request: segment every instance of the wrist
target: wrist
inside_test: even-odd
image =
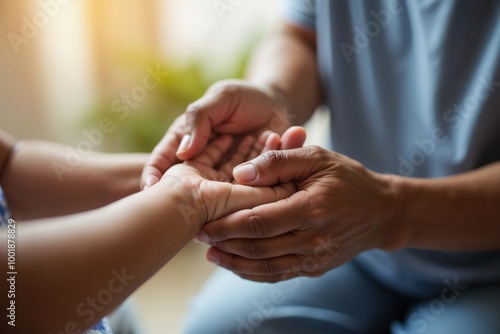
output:
[[[192,228],[194,236],[198,232],[206,221],[206,208],[201,200],[197,190],[200,187],[196,187],[189,178],[165,177],[152,187],[152,189],[158,189],[163,192],[162,198],[166,198],[174,212],[178,221],[184,225]]]
[[[263,92],[275,105],[281,109],[284,109],[290,112],[292,107],[292,100],[287,92],[278,85],[273,83],[255,83]]]
[[[385,178],[388,189],[386,199],[387,206],[385,206],[383,220],[384,229],[378,234],[382,236],[381,247],[379,248],[386,250],[397,250],[408,246],[410,232],[406,217],[407,188],[406,179],[397,175],[381,175],[381,177]]]

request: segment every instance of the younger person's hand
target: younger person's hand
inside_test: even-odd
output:
[[[235,151],[227,160],[223,161],[233,145],[234,139],[228,135],[219,137],[210,142],[201,155],[194,159],[171,167],[164,175],[162,180],[177,180],[176,184],[180,187],[187,200],[188,205],[181,205],[179,209],[187,223],[197,223],[200,227],[205,223],[223,217],[233,212],[286,198],[296,191],[295,186],[291,183],[269,187],[255,187],[232,184],[232,171],[234,167],[243,162],[252,159],[266,151],[278,149],[282,146],[293,147],[301,147],[305,139],[305,130],[300,127],[293,127],[286,131],[281,140],[278,135],[269,131],[265,132],[256,140],[249,136],[243,139]]]

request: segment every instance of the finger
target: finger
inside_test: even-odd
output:
[[[180,162],[176,157],[175,153],[180,143],[181,135],[179,130],[180,128],[180,118],[178,118],[172,125],[160,142],[156,145],[151,154],[143,169],[141,177],[141,190],[150,187],[159,181],[163,175],[171,166]]]
[[[288,197],[293,193],[294,189],[288,186],[281,185],[273,187],[254,187],[237,185],[224,182],[206,181],[211,183],[211,189],[215,189],[217,191],[211,191],[209,195],[205,196],[204,201],[208,200],[217,201],[217,203],[223,203],[223,205],[215,205],[215,211],[213,212],[207,217],[207,221],[213,221],[231,214],[238,211],[251,207],[257,207],[263,204],[276,202]],[[199,236],[198,235],[199,241],[207,242],[205,238]],[[229,194],[225,199],[221,198],[221,194]]]
[[[279,150],[281,145],[281,142],[279,137],[276,133],[272,133],[267,139],[264,147],[260,153],[261,154],[262,154],[268,151],[275,150]]]
[[[205,224],[202,229],[205,240],[200,241],[216,242],[230,239],[241,238],[268,238],[273,237],[297,230],[301,230],[306,229],[305,212],[303,203],[307,203],[308,194],[304,191],[300,191],[285,199],[279,201],[258,206],[251,209],[241,210],[221,219]]]
[[[192,160],[194,162],[200,163],[211,167],[215,166],[230,149],[233,141],[232,137],[227,135],[223,135],[215,139],[208,144],[203,151],[199,156]]]
[[[267,130],[260,134],[258,138],[251,149],[246,156],[244,161],[242,162],[245,162],[254,158],[261,154],[266,142],[269,137],[274,132]],[[233,170],[234,168],[236,166],[233,166]],[[232,171],[231,169],[231,173],[232,175]]]
[[[200,154],[203,150],[211,136],[214,128],[225,120],[230,117],[230,103],[220,95],[207,92],[204,96],[187,107],[185,114],[184,135],[183,141],[176,153],[178,158],[182,160],[188,160]]]
[[[294,126],[287,129],[281,138],[281,149],[284,150],[293,149],[302,147],[305,141],[307,136],[306,132],[304,128],[299,126]]]
[[[238,183],[256,186],[266,186],[293,181],[302,181],[323,167],[323,163],[330,159],[327,151],[315,146],[309,146],[304,148],[299,148],[291,150],[277,150],[269,151],[246,163],[239,165],[233,171],[233,176]]]
[[[236,165],[237,165],[248,160],[249,151],[251,151],[255,144],[255,138],[252,136],[246,136],[241,142],[234,153],[227,162],[226,162],[219,168],[217,170],[228,176],[226,182],[232,181],[232,171]]]
[[[231,239],[223,241],[211,243],[212,246],[224,252],[250,259],[260,259],[273,258],[286,255],[295,254],[305,255],[311,252],[309,244],[301,241],[296,233],[287,233],[285,234],[270,238],[244,239]]]
[[[280,282],[291,279],[304,276],[310,276],[306,274],[308,273],[298,272],[294,272],[292,273],[288,273],[276,275],[265,275],[267,276],[260,275],[242,274],[238,274],[238,276],[244,279],[256,282],[263,283],[275,283]],[[297,287],[299,285],[293,284]]]
[[[209,261],[229,270],[239,275],[243,274],[252,275],[273,276],[296,272],[301,270],[302,257],[295,255],[289,255],[273,258],[258,260],[249,259],[224,252],[212,247],[207,250],[207,258]]]

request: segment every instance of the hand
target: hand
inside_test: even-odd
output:
[[[316,147],[308,147],[287,151],[271,151],[235,168],[234,175],[236,181],[242,184],[256,186],[269,186],[295,181],[298,191],[286,199],[241,211],[205,225],[196,238],[212,245],[206,257],[246,279],[264,282],[275,282],[299,276],[318,276],[348,261],[361,252],[373,248],[395,248],[398,230],[391,225],[391,217],[394,210],[394,199],[390,177],[369,171],[360,164],[342,155]]]
[[[236,151],[225,163],[222,159],[229,151],[234,141],[232,137],[226,135],[217,138],[210,142],[201,155],[192,160],[172,166],[164,175],[162,180],[180,180],[179,185],[191,204],[179,208],[186,220],[197,222],[200,226],[206,222],[222,217],[235,211],[256,206],[265,203],[273,202],[291,195],[296,190],[295,186],[291,183],[269,187],[255,187],[232,184],[232,169],[238,164],[253,158],[269,150],[277,149],[284,144],[275,133],[266,130],[256,142],[251,136],[247,136],[239,145]],[[291,127],[285,134],[288,142],[284,143],[289,146],[292,142],[301,146],[305,139],[305,133],[302,127]]]
[[[189,160],[200,154],[210,139],[217,135],[225,134],[236,135],[259,134],[265,129],[273,131],[280,135],[290,126],[289,117],[286,112],[284,99],[271,91],[241,81],[227,80],[216,83],[209,88],[203,97],[191,104],[184,113],[175,120],[163,138],[154,149],[150,158],[143,170],[141,181],[142,188],[151,186],[160,180],[162,175],[172,166],[183,160]],[[280,147],[286,149],[297,147],[296,143],[291,143],[294,145]],[[288,142],[286,138],[282,138],[284,143]]]

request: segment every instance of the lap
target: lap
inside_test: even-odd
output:
[[[241,334],[260,333],[332,333],[387,333],[390,322],[407,306],[408,300],[388,290],[374,281],[354,264],[348,263],[318,278],[300,278],[273,284],[256,283],[244,280],[231,273],[221,269],[213,275],[193,302],[186,324],[185,333],[234,333]]]
[[[458,334],[467,334],[472,333],[491,334],[500,333],[500,284],[489,284],[491,285],[469,286],[463,291],[452,293],[446,290],[446,293],[427,300],[420,301],[410,308],[402,324],[401,323],[393,325],[393,334],[414,334],[418,333],[431,334],[451,333]]]

